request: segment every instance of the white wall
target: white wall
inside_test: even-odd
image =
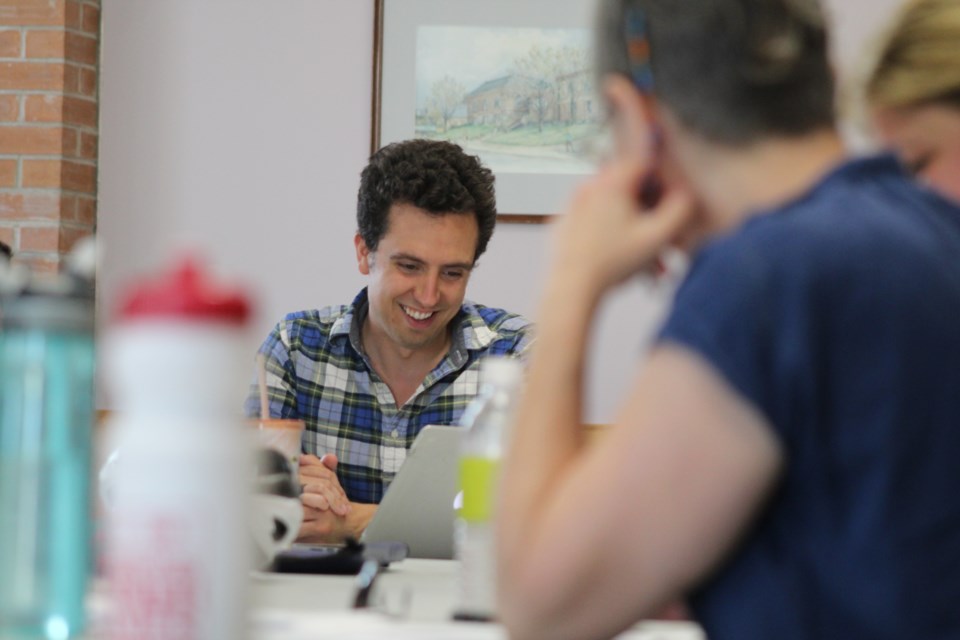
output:
[[[223,277],[248,283],[259,308],[250,343],[251,355],[268,328],[287,311],[349,301],[364,282],[356,270],[352,246],[357,179],[369,152],[373,2],[366,0],[103,0],[101,87],[99,234],[103,249],[100,276],[101,319],[107,317],[126,281],[170,263],[181,248],[190,247]],[[586,421],[610,422],[644,344],[664,309],[662,301],[636,284],[613,296],[604,307],[595,335]],[[532,315],[546,260],[548,227],[501,224],[468,290],[470,299]],[[901,0],[833,0],[829,2],[838,22],[837,49],[845,66],[864,43]]]

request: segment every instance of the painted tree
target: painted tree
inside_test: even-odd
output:
[[[441,126],[441,131],[446,132],[450,121],[459,106],[463,103],[466,92],[465,86],[449,75],[445,75],[442,79],[432,85],[428,102],[428,108],[434,121]]]
[[[579,47],[567,46],[559,48],[552,48],[533,45],[525,55],[514,62],[514,74],[522,80],[517,85],[521,93],[518,102],[524,105],[537,124],[538,132],[542,130],[545,121],[559,119],[562,84],[562,78],[587,68],[588,62],[585,50]]]

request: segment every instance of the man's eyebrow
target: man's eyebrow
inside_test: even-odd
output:
[[[405,253],[398,253],[390,256],[390,260],[394,261],[398,261],[400,260],[414,262],[422,265],[427,263],[417,256]],[[443,269],[458,268],[456,269],[472,270],[475,265],[472,263],[468,263],[456,262],[458,263],[453,263],[441,265]]]

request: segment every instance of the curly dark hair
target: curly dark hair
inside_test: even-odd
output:
[[[362,172],[358,196],[357,215],[358,231],[369,249],[375,251],[381,238],[386,234],[390,207],[394,204],[410,204],[433,215],[471,214],[476,217],[479,233],[474,257],[475,261],[483,254],[494,231],[496,214],[493,172],[481,164],[478,157],[466,154],[460,146],[444,141],[414,139],[386,145],[373,154],[368,164]]]

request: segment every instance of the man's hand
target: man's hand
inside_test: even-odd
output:
[[[351,503],[350,513],[346,516],[339,516],[328,510],[320,510],[304,506],[304,521],[298,534],[297,541],[307,543],[341,543],[348,537],[358,539],[367,526],[378,508],[376,504]]]
[[[358,538],[372,518],[376,510],[375,504],[350,503],[336,475],[337,457],[333,454],[327,454],[320,458],[305,453],[300,460],[300,482],[303,487],[301,496],[304,512],[304,519],[297,537],[297,542],[341,542],[347,537]]]
[[[303,454],[300,459],[299,475],[302,488],[301,501],[306,508],[311,508],[318,511],[331,511],[338,516],[346,516],[350,511],[350,503],[336,475],[337,457],[333,454],[326,454],[321,458],[308,454]]]

